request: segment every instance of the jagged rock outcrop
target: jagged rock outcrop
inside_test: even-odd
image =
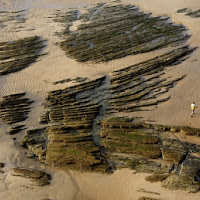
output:
[[[29,150],[28,154],[27,154],[29,158],[38,157],[39,161],[45,163],[46,156],[47,144],[47,137],[46,128],[41,128],[43,129],[35,129],[26,131],[26,133],[22,140],[20,142],[21,146],[25,148],[28,148]]]
[[[0,45],[0,75],[5,75],[10,73],[17,72],[27,67],[31,64],[36,61],[39,56],[42,55],[41,52],[44,47],[45,47],[44,40],[37,36],[33,36],[35,37],[29,37],[22,39],[17,40],[15,41],[1,42]]]
[[[46,158],[46,164],[50,164],[54,167],[58,167],[64,169],[68,169],[88,171],[98,171],[105,172],[108,166],[106,162],[101,157],[99,147],[95,145],[93,141],[92,136],[84,133],[80,134],[75,130],[71,128],[64,126],[53,126],[49,128],[48,135],[49,142],[48,144]]]
[[[184,76],[174,79],[169,80],[165,78],[160,78],[162,72],[167,66],[175,64],[177,62],[185,56],[189,54],[194,50],[189,47],[185,46],[180,48],[179,48],[154,58],[147,60],[144,62],[133,65],[114,72],[111,81],[112,84],[110,90],[113,95],[111,98],[110,103],[114,108],[116,110],[126,112],[131,112],[141,110],[146,107],[154,105],[168,100],[171,96],[166,96],[162,97],[162,95],[168,92],[170,88],[172,88],[174,83],[184,78]]]
[[[46,173],[42,171],[31,169],[16,167],[14,169],[13,167],[13,172],[15,173],[11,174],[15,176],[19,176],[23,177],[28,178],[32,181],[33,181],[35,185],[42,186],[48,185],[50,184],[51,176],[51,175]]]
[[[10,135],[14,135],[27,128],[24,127],[26,126],[24,125],[12,125],[9,132]]]
[[[18,93],[16,94],[12,94],[7,96],[3,96],[2,100],[0,102],[0,118],[6,123],[11,125],[20,122],[24,121],[28,116],[29,110],[30,112],[30,108],[29,106],[34,102],[32,101],[31,101],[27,98],[23,97],[25,96],[25,93]],[[11,135],[12,134],[16,133],[21,130],[23,126],[21,125],[17,126],[13,126],[10,131]]]
[[[101,86],[102,82],[106,79],[102,77],[95,80],[86,82],[61,90],[49,92],[46,104],[47,113],[41,117],[44,124],[48,124],[48,128],[32,130],[28,130],[21,142],[22,146],[28,149],[28,157],[36,157],[42,162],[57,168],[66,169],[73,169],[85,171],[97,171],[106,172],[108,165],[100,153],[100,149],[94,142],[91,134],[94,118],[100,113],[100,105],[90,100],[82,99],[81,93],[87,90],[88,96],[92,95],[95,89]]]
[[[107,154],[117,168],[125,167],[129,167],[139,172],[152,173],[154,174],[145,179],[152,182],[161,181],[163,186],[172,189],[183,189],[192,192],[196,192],[200,190],[200,146],[192,143],[170,138],[175,133],[170,131],[173,127],[140,123],[133,123],[133,119],[125,118],[108,118],[102,122],[102,129],[101,134],[102,140],[101,144],[106,148],[108,152]],[[161,164],[162,159],[168,162],[166,165]],[[148,159],[156,159],[160,159],[155,162]],[[179,127],[180,131],[186,127]],[[196,132],[199,129],[195,129],[191,132]],[[168,134],[164,134],[165,131]],[[192,128],[188,129],[191,131]]]
[[[174,141],[165,139],[161,140],[159,135],[160,131],[179,131],[190,134],[198,135],[199,131],[196,129],[191,129],[187,127],[179,127],[155,126],[147,124],[140,124],[137,129],[130,119],[120,118],[115,118],[102,122],[103,130],[101,133],[104,138],[101,143],[103,147],[97,147],[94,138],[91,134],[98,125],[102,117],[116,111],[127,111],[131,112],[138,109],[138,107],[142,108],[153,104],[147,104],[144,102],[153,99],[156,103],[164,101],[160,97],[157,101],[156,97],[165,93],[172,87],[174,82],[179,81],[182,77],[172,80],[167,80],[157,79],[162,75],[164,67],[174,64],[185,56],[192,52],[191,48],[186,46],[169,52],[160,56],[115,72],[111,77],[103,77],[93,80],[85,82],[60,90],[56,90],[49,93],[46,99],[46,103],[45,108],[47,112],[41,116],[40,123],[48,125],[41,137],[41,130],[31,130],[36,133],[32,134],[28,131],[20,144],[29,149],[28,157],[36,157],[42,162],[58,168],[66,169],[67,168],[88,171],[94,170],[97,171],[105,171],[108,166],[106,160],[111,168],[112,162],[119,167],[132,167],[129,162],[122,159],[114,159],[104,152],[103,148],[118,152],[129,154],[136,153],[141,156],[148,159],[162,158],[177,164],[183,159],[188,149],[184,147],[182,151],[178,151],[175,147],[169,149],[168,145],[175,146],[179,144]],[[123,109],[128,106],[133,106],[127,110]],[[138,79],[138,76],[143,76],[143,79]],[[137,104],[134,108],[133,103]],[[168,167],[165,171],[170,170]]]
[[[27,131],[25,137],[21,141],[21,145],[29,150],[28,153],[28,157],[32,158],[37,157],[40,162],[50,165],[56,168],[65,169],[69,169],[85,171],[93,171],[106,172],[107,168],[108,168],[107,164],[100,154],[99,147],[95,145],[93,141],[92,136],[86,133],[79,133],[74,129],[67,126],[61,125],[52,126],[47,129],[39,129],[31,130]]]
[[[83,83],[67,88],[63,90],[60,90],[49,92],[48,97],[45,99],[47,100],[46,107],[49,108],[49,116],[50,122],[54,122],[61,123],[76,130],[81,133],[91,133],[92,123],[93,125],[93,119],[99,114],[100,110],[100,106],[98,103],[94,103],[89,100],[91,99],[85,100],[85,99],[77,101],[76,97],[83,92],[89,92],[89,96],[91,95],[90,93],[95,89],[100,86],[105,79],[105,77],[101,77],[101,78]]]

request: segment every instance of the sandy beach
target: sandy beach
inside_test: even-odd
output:
[[[18,23],[14,20],[6,22],[6,26],[0,29],[0,42],[16,40],[20,38],[35,36],[36,35],[42,37],[47,45],[43,52],[46,55],[41,56],[37,61],[21,71],[7,75],[1,76],[0,81],[1,88],[0,93],[0,98],[4,96],[16,93],[25,92],[27,97],[34,101],[31,111],[28,118],[25,122],[27,129],[39,128],[43,126],[37,122],[44,111],[42,107],[44,103],[47,92],[68,87],[77,83],[69,82],[54,85],[53,82],[65,79],[74,79],[78,77],[85,77],[91,80],[107,75],[111,75],[115,71],[157,56],[166,52],[172,48],[170,47],[136,55],[131,55],[104,63],[80,63],[73,59],[66,56],[64,51],[59,47],[59,43],[62,39],[54,33],[64,30],[62,25],[53,21],[52,18],[55,14],[57,10],[66,11],[76,7],[84,13],[85,8],[97,3],[102,3],[111,4],[115,1],[93,0],[75,0],[71,1],[59,0],[1,0],[0,5],[0,11],[15,11],[24,10],[25,23]],[[64,171],[51,168],[26,157],[18,142],[14,141],[8,133],[9,126],[0,121],[0,162],[6,163],[5,167],[1,169],[5,172],[0,174],[0,200],[23,200],[27,199],[38,200],[116,200],[136,200],[143,196],[163,200],[199,200],[199,193],[190,193],[180,190],[176,190],[172,191],[161,187],[161,183],[150,183],[144,179],[147,174],[141,173],[135,174],[133,170],[127,169],[117,170],[114,174],[110,175],[94,173],[85,173],[74,171]],[[141,117],[145,121],[150,121],[156,124],[180,126],[190,126],[196,128],[200,128],[200,98],[199,94],[200,56],[200,25],[200,18],[193,18],[182,13],[177,13],[177,10],[187,8],[194,10],[200,9],[200,2],[197,0],[162,0],[123,0],[119,3],[134,5],[140,7],[145,12],[149,12],[156,16],[170,16],[173,23],[182,24],[188,28],[187,34],[192,35],[187,42],[191,47],[198,47],[187,60],[175,66],[165,69],[165,76],[174,78],[186,75],[184,79],[176,83],[172,89],[167,93],[172,96],[169,101],[159,104],[150,111],[135,112],[127,114],[130,117]],[[12,175],[12,168],[16,166],[27,167],[40,170],[44,170],[52,175],[52,180],[50,185],[42,187],[33,185],[31,181],[24,178]],[[190,104],[195,101],[198,108],[194,117],[190,118]],[[192,136],[187,138],[199,145],[200,139]],[[21,131],[16,138],[20,140],[26,131]],[[5,14],[0,17],[5,18]]]

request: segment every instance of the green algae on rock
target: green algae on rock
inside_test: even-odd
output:
[[[107,155],[112,162],[114,163],[116,168],[127,167],[134,169],[138,172],[154,173],[146,179],[152,182],[161,181],[163,186],[172,189],[183,189],[192,192],[197,192],[200,188],[200,178],[199,174],[200,166],[200,146],[192,143],[182,141],[178,139],[172,139],[168,136],[175,133],[170,132],[170,128],[159,125],[150,125],[142,123],[133,123],[130,118],[111,118],[105,119],[102,123],[102,130],[101,132],[102,140],[101,144],[107,149]],[[167,161],[166,165],[161,164],[163,160]],[[149,160],[155,158],[156,162]],[[165,132],[169,134],[161,134]],[[146,139],[144,141],[144,135]]]
[[[46,156],[46,164],[50,164],[51,166],[56,167],[63,169],[69,169],[85,171],[93,171],[106,172],[106,168],[108,168],[108,166],[105,162],[101,157],[99,147],[95,145],[93,141],[92,136],[85,133],[79,133],[72,129],[65,126],[53,126],[49,128],[48,137],[49,141]]]
[[[94,142],[91,134],[93,125],[94,118],[99,114],[101,105],[90,100],[82,99],[76,95],[80,96],[83,91],[87,91],[89,96],[93,94],[94,90],[99,87],[105,79],[105,77],[101,77],[91,81],[84,82],[61,90],[50,91],[46,99],[46,109],[48,109],[46,117],[49,119],[44,123],[48,124],[48,127],[43,129],[29,130],[21,141],[22,146],[28,149],[29,153],[28,152],[29,157],[37,157],[42,162],[57,168],[64,169],[74,169],[84,171],[95,171],[106,172],[107,168],[109,167],[105,160],[100,153],[100,149]]]
[[[30,158],[37,157],[40,162],[50,165],[56,168],[65,169],[63,170],[70,169],[84,171],[91,171],[106,172],[108,167],[103,159],[100,154],[99,147],[95,145],[93,141],[92,136],[86,133],[79,133],[74,129],[64,125],[60,125],[52,126],[47,129],[41,129],[29,130],[21,141],[21,145],[29,150],[28,155]]]
[[[156,175],[151,175],[146,177],[145,179],[148,181],[153,182],[160,182],[164,180],[168,177],[168,174],[154,174]]]

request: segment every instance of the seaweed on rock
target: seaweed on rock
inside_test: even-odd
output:
[[[131,119],[117,118],[112,118],[102,123],[103,131],[101,131],[102,139],[101,144],[95,142],[95,135],[91,135],[100,128],[98,124],[106,115],[116,111],[132,111],[160,103],[169,99],[169,97],[160,98],[161,95],[167,92],[173,86],[174,82],[181,80],[184,76],[174,79],[160,78],[165,67],[172,65],[186,56],[194,50],[186,45],[182,47],[146,61],[114,72],[111,77],[107,76],[88,81],[83,82],[67,88],[49,92],[46,98],[46,105],[47,113],[41,116],[41,122],[49,127],[44,130],[30,135],[31,131],[27,132],[20,144],[29,150],[28,157],[36,157],[42,162],[58,168],[65,169],[67,168],[88,171],[103,171],[115,164],[115,160],[109,158],[103,148],[113,151],[129,154],[137,154],[145,158],[152,159],[160,158],[179,164],[184,157],[187,150],[180,151],[168,148],[169,142],[173,148],[177,144],[173,141],[163,140],[161,149],[161,140],[159,136],[159,131],[171,130],[169,127],[163,127],[156,126],[153,130],[151,125],[141,124],[136,127],[131,123]],[[186,127],[179,127],[179,131],[184,130],[192,134],[198,135],[198,130],[190,129]],[[130,166],[130,163],[123,161],[123,166]],[[196,149],[190,146],[196,153],[198,148]]]
[[[102,128],[101,132],[102,140],[102,145],[107,149],[107,153],[109,157],[115,164],[117,168],[123,166],[129,167],[139,172],[152,173],[154,174],[146,178],[150,182],[161,181],[163,186],[170,189],[183,189],[192,192],[196,192],[200,190],[200,177],[199,173],[200,167],[200,146],[177,139],[171,139],[169,135],[173,135],[173,132],[169,131],[174,127],[167,127],[159,125],[154,125],[142,123],[133,123],[130,118],[111,118],[105,119],[102,123]],[[167,161],[167,165],[163,167],[162,160]],[[163,137],[162,132],[168,132],[168,134]],[[155,162],[148,159],[156,159],[160,159]],[[180,129],[185,127],[179,127]]]
[[[91,92],[100,86],[105,79],[105,77],[101,77],[91,81],[84,82],[61,90],[50,91],[46,99],[46,107],[48,110],[47,114],[42,118],[45,123],[48,123],[48,127],[44,129],[29,130],[21,141],[22,146],[28,149],[28,157],[37,157],[42,162],[57,168],[66,169],[73,169],[85,171],[97,171],[106,172],[108,166],[104,159],[100,153],[100,148],[94,143],[92,135],[91,135],[94,118],[99,114],[101,106],[97,103],[93,102],[90,100],[82,100],[76,97],[84,92]]]

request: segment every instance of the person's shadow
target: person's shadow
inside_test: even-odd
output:
[[[193,117],[200,117],[200,113],[197,113],[193,114],[192,118]]]

